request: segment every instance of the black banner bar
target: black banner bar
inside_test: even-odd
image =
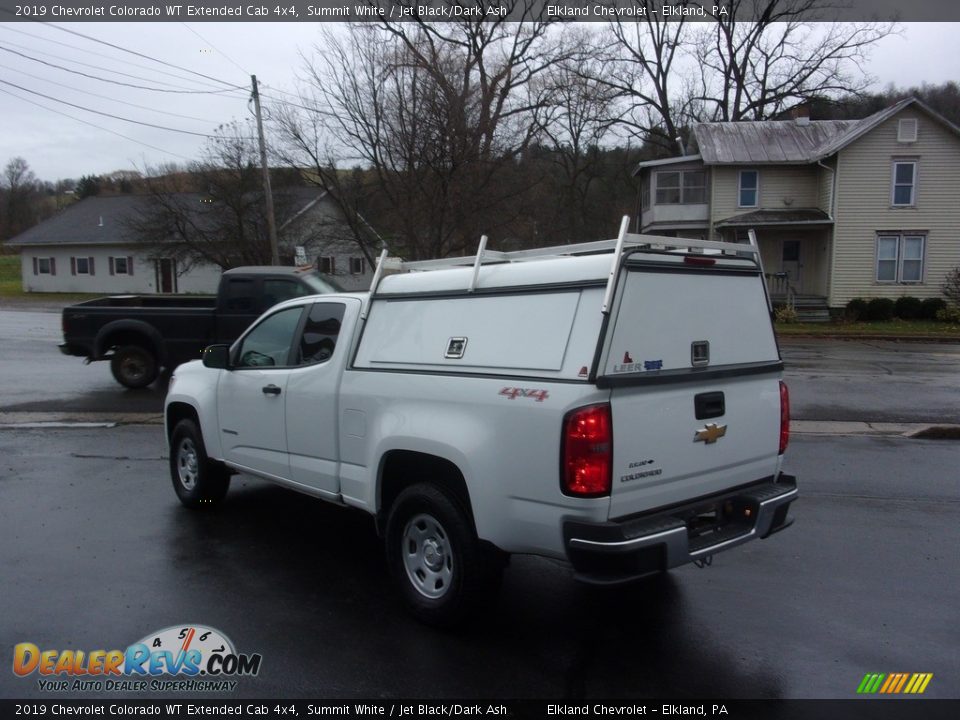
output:
[[[76,700],[51,697],[31,700],[0,700],[0,718],[98,717],[127,718],[346,718],[502,718],[506,719],[535,718],[566,720],[573,718],[607,719],[611,718],[664,717],[671,719],[705,717],[733,720],[828,720],[952,720],[960,716],[960,700],[942,700],[918,698],[898,698],[838,700],[636,700],[609,699],[601,700],[508,700],[346,699],[340,700],[140,699]]]
[[[737,18],[746,22],[756,19],[755,13],[763,11],[766,3],[739,2],[735,0],[353,0],[277,0],[254,2],[243,0],[94,0],[37,0],[33,2],[0,0],[0,22],[334,22],[387,20],[397,22],[419,20],[430,22],[471,20],[516,21],[552,20],[586,22],[606,22],[616,18],[627,21],[678,20],[708,22],[736,6]],[[816,21],[862,21],[947,22],[960,21],[960,4],[952,0],[915,0],[905,3],[894,0],[843,0],[832,2],[815,3],[814,13],[805,19]]]

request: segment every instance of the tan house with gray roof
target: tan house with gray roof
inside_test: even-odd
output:
[[[861,120],[812,121],[802,116],[786,121],[703,123],[693,126],[696,154],[640,163],[635,172],[641,181],[640,231],[648,234],[742,241],[750,228],[756,232],[773,296],[796,301],[798,307],[825,318],[827,307],[839,308],[855,297],[936,297],[947,271],[960,264],[960,129],[913,97]]]

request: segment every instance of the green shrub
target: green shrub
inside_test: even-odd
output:
[[[960,306],[960,266],[957,266],[948,272],[942,285],[941,289],[945,297],[955,306]]]
[[[944,307],[937,312],[936,317],[938,321],[956,324],[960,324],[960,308],[956,307]]]
[[[887,298],[874,298],[868,301],[865,312],[860,318],[869,322],[878,322],[889,321],[893,319],[894,311],[894,300]]]
[[[774,313],[776,322],[789,324],[798,322],[798,315],[795,309],[787,306],[781,306],[776,308]]]
[[[920,318],[927,320],[935,320],[939,311],[947,307],[944,299],[940,298],[927,298],[922,301],[921,305]]]
[[[922,301],[914,296],[902,296],[895,301],[894,308],[894,312],[895,316],[903,320],[914,320],[920,317]]]
[[[863,317],[867,308],[867,300],[858,297],[853,299],[846,304],[846,319],[850,321],[857,321]]]

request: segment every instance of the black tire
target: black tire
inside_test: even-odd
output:
[[[137,389],[145,387],[152,383],[159,375],[159,365],[157,359],[152,351],[140,345],[125,345],[116,349],[111,359],[111,371],[115,379],[124,386],[133,389]]]
[[[479,542],[467,514],[454,496],[439,486],[429,483],[413,485],[400,493],[389,512],[385,536],[386,553],[389,570],[407,606],[419,620],[429,625],[448,628],[457,625],[478,609],[482,601],[487,599],[498,589],[504,562]]]
[[[203,442],[201,431],[193,420],[185,419],[178,422],[172,433],[170,447],[170,471],[174,489],[179,499],[185,506],[193,508],[212,508],[222,500],[228,491],[230,480],[230,472],[225,466],[208,458]]]

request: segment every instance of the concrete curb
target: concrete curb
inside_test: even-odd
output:
[[[156,413],[140,413],[26,412],[0,412],[0,429],[19,429],[110,428],[122,425],[163,425],[163,415]],[[940,438],[960,438],[960,425],[943,423],[908,423],[792,420],[791,433],[797,436],[881,436],[910,438],[931,433]]]
[[[0,412],[0,429],[62,428],[73,427],[79,428],[102,427],[114,427],[120,425],[159,425],[163,423],[163,415],[158,413],[62,412]]]
[[[877,422],[829,421],[811,421],[791,420],[791,434],[802,435],[847,436],[895,436],[911,438],[935,430],[941,430],[947,433],[956,433],[960,437],[960,425],[941,423],[899,423]]]
[[[820,340],[873,341],[932,343],[942,343],[955,344],[960,343],[960,336],[952,337],[919,335],[913,336],[869,335],[819,334],[781,334],[777,333],[777,340],[782,341],[793,339],[808,340]]]

